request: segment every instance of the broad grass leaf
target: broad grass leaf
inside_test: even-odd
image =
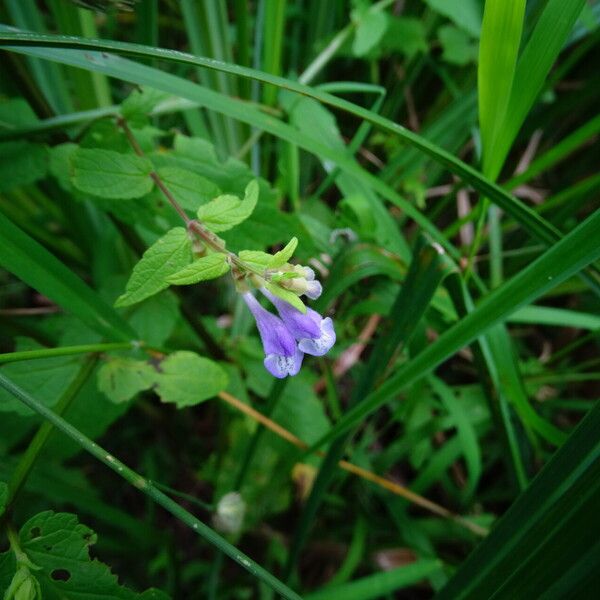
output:
[[[190,263],[192,259],[191,242],[187,233],[183,227],[177,227],[172,229],[148,249],[134,268],[131,276],[127,284],[125,293],[119,297],[115,303],[115,307],[122,307],[137,303],[165,289],[169,286],[166,278],[177,272]]]
[[[180,351],[172,354],[162,361],[156,380],[157,384],[156,391],[163,402],[172,403],[179,408],[196,405],[214,396],[225,388],[228,382],[228,376],[222,367],[213,361],[188,351]]]
[[[71,155],[72,181],[76,188],[83,192],[107,199],[128,199],[139,198],[147,194],[152,190],[154,183],[149,176],[153,168],[150,160],[131,154],[125,154],[109,150],[80,148]]]
[[[197,212],[198,218],[207,228],[214,232],[219,232],[228,230],[234,227],[250,217],[256,206],[258,200],[259,190],[258,182],[252,180],[246,187],[244,199],[241,200],[235,196],[227,195],[223,195],[200,207]]]
[[[97,378],[98,389],[108,397],[112,402],[119,403],[127,402],[133,398],[140,392],[150,388],[153,384],[156,377],[156,371],[148,362],[125,357],[110,356],[98,369]]]
[[[168,283],[176,285],[188,285],[220,277],[229,271],[230,267],[225,254],[219,252],[199,258],[176,273],[167,278]]]

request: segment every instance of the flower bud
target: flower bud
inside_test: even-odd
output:
[[[246,504],[241,495],[237,492],[231,492],[224,495],[218,502],[216,513],[213,517],[213,522],[216,529],[224,533],[238,534],[241,531],[246,509]]]

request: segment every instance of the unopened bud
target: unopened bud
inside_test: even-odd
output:
[[[216,529],[224,533],[230,533],[235,534],[240,532],[242,527],[246,509],[246,504],[241,495],[237,492],[231,492],[224,495],[218,502],[216,512],[213,518],[213,522]]]

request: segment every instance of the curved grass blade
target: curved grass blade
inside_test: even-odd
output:
[[[255,577],[289,600],[301,600],[300,596],[201,521],[195,517],[161,491],[149,481],[128,467],[36,399],[25,392],[6,377],[0,373],[0,385],[26,405],[53,425],[64,434],[72,439],[85,450],[147,496],[228,556]]]
[[[556,598],[588,596],[593,578],[597,580],[598,528],[593,522],[600,494],[600,442],[597,434],[600,429],[600,403],[594,407],[574,431],[564,446],[557,451],[525,491],[502,518],[491,533],[462,565],[454,577],[440,592],[437,599],[514,598],[541,597]]]
[[[110,340],[136,340],[136,334],[127,322],[95,292],[54,256],[0,213],[0,265],[15,275],[24,282],[49,298],[80,319],[91,328]]]
[[[587,265],[600,258],[600,245],[598,241],[600,230],[600,211],[597,211],[525,269],[483,299],[474,311],[445,332],[436,341],[410,361],[406,363],[378,389],[348,413],[320,440],[313,445],[311,451],[351,430],[362,422],[364,418],[386,403],[399,390],[430,372],[460,349],[471,342],[495,324],[501,322],[519,308],[532,302],[554,287],[577,273]]]
[[[483,195],[512,215],[531,235],[547,243],[552,243],[560,238],[558,230],[532,210],[476,170],[446,151],[411,131],[365,108],[317,89],[293,81],[256,70],[202,57],[197,57],[177,51],[154,48],[121,42],[98,40],[90,40],[69,36],[55,36],[21,32],[17,33],[9,32],[5,26],[0,33],[0,46],[16,49],[20,47],[34,47],[79,49],[118,53],[132,56],[154,58],[203,67],[252,79],[296,92],[354,115],[396,135],[428,155],[475,188]],[[93,68],[93,63],[98,59],[88,53],[82,67],[88,69]],[[44,56],[52,60],[52,56],[45,52]],[[244,122],[248,119],[237,117]],[[214,109],[223,112],[219,107]]]

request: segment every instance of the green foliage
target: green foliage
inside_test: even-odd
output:
[[[257,181],[254,181],[249,183],[245,190],[244,199],[242,200],[234,196],[228,195],[221,196],[200,207],[197,212],[198,219],[210,230],[214,232],[220,232],[228,230],[243,222],[250,217],[256,206],[258,199],[259,190]]]
[[[180,226],[172,229],[147,250],[140,261],[136,265],[129,280],[124,294],[117,299],[115,306],[122,307],[137,303],[163,290],[168,287],[167,278],[176,273],[191,262],[192,248],[191,241],[185,229]]]
[[[597,546],[593,515],[598,501],[597,371],[599,271],[596,153],[598,87],[591,57],[597,53],[599,22],[585,0],[552,0],[531,3],[488,0],[324,1],[181,2],[180,10],[167,10],[159,1],[78,3],[107,12],[100,18],[68,1],[6,0],[0,34],[0,485],[0,598],[272,598],[380,598],[401,594],[447,598],[579,596],[594,588]],[[240,294],[264,287],[295,308],[332,318],[337,342],[325,357],[306,354],[299,374],[276,381],[265,367],[265,349],[293,343],[257,327]],[[329,322],[308,312],[303,325],[325,337]],[[94,523],[102,541],[88,554],[96,535],[78,521]],[[136,9],[125,16],[116,12],[127,3]]]
[[[221,366],[215,362],[199,356],[193,352],[181,351],[172,354],[160,363],[160,371],[155,379],[157,392],[163,402],[172,403],[181,408],[193,406],[214,396],[225,388],[228,380],[227,375]]]
[[[149,160],[130,154],[123,154],[109,150],[93,149],[79,149],[71,155],[70,160],[72,172],[72,181],[75,187],[81,191],[103,198],[114,199],[128,199],[139,198],[150,192],[153,186],[153,182],[148,176],[152,170],[152,165]]]
[[[98,389],[108,397],[111,401],[116,403],[127,402],[133,398],[141,391],[148,389],[155,381],[155,371],[148,362],[122,357],[111,357],[103,363],[97,374]]]
[[[167,282],[176,285],[188,285],[219,277],[229,271],[230,267],[225,254],[219,253],[215,253],[198,259],[191,264],[167,278]]]
[[[161,598],[153,589],[143,594],[138,594],[120,585],[116,576],[112,574],[108,566],[89,556],[89,548],[97,542],[97,536],[91,529],[79,523],[76,515],[47,511],[34,516],[25,523],[18,534],[18,541],[20,554],[16,560],[17,566],[25,561],[29,567],[28,578],[33,581],[31,586],[20,583],[19,591],[15,590],[16,594],[7,598],[24,599],[31,599],[39,597],[72,599],[80,598],[82,594],[97,597],[107,597],[127,600],[137,598]],[[10,550],[0,556],[0,582],[15,566],[15,561],[10,559],[14,552]],[[39,596],[33,592],[34,587],[39,589]]]

